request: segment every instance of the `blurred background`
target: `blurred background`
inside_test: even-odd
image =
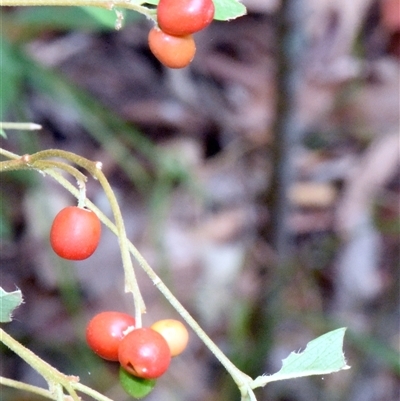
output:
[[[43,125],[41,132],[7,132],[8,139],[0,138],[2,148],[21,154],[58,147],[100,162],[119,200],[129,238],[178,298],[236,365],[252,376],[275,373],[291,351],[303,349],[308,341],[330,330],[346,326],[345,353],[351,369],[331,375],[274,383],[256,391],[258,401],[397,401],[400,395],[399,265],[400,247],[400,179],[399,120],[400,2],[396,0],[244,0],[249,15],[229,22],[216,22],[195,36],[198,53],[189,68],[170,71],[158,63],[146,46],[150,22],[133,12],[126,12],[122,30],[114,30],[117,18],[115,12],[88,8],[1,8],[0,99],[1,121],[30,121]],[[50,179],[34,172],[2,173],[0,191],[0,284],[7,292],[20,287],[25,301],[4,329],[63,372],[80,376],[81,381],[117,401],[129,400],[117,382],[117,365],[100,360],[85,346],[84,327],[92,316],[103,309],[133,312],[132,298],[123,292],[123,272],[116,237],[104,229],[100,246],[92,257],[77,264],[59,259],[49,247],[48,234],[53,217],[62,207],[76,203],[70,194]],[[148,401],[212,401],[239,400],[239,393],[232,380],[192,331],[187,352],[174,360],[168,373],[160,379]],[[144,324],[149,325],[160,318],[180,318],[138,266],[137,273],[147,308]],[[8,350],[1,346],[0,375],[44,386],[44,380]],[[108,215],[112,213],[99,183],[89,178],[87,196]],[[32,395],[3,387],[0,392],[3,401],[40,400]]]

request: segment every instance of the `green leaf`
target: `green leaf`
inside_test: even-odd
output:
[[[18,290],[11,292],[7,292],[0,287],[0,323],[10,322],[12,319],[12,314],[15,309],[23,302],[22,294],[20,290]]]
[[[246,7],[241,3],[236,0],[214,0],[215,10],[215,14],[214,19],[219,20],[230,20],[245,15],[247,12]]]
[[[284,360],[280,371],[270,376],[263,375],[256,378],[253,383],[253,388],[264,386],[270,382],[307,376],[328,374],[351,368],[346,363],[343,352],[343,341],[346,328],[341,328],[327,333],[309,342],[303,352],[299,353],[293,352]]]
[[[153,389],[156,384],[156,379],[146,379],[137,377],[132,375],[126,371],[120,366],[119,373],[119,378],[121,385],[125,392],[131,396],[136,399],[140,399],[148,395]]]
[[[4,138],[7,138],[7,136],[4,130],[2,129],[0,129],[0,136]]]
[[[237,0],[213,0],[215,7],[215,14],[214,19],[219,20],[230,20],[245,15],[247,11],[245,6]],[[156,5],[159,3],[159,0],[147,0],[146,3]]]

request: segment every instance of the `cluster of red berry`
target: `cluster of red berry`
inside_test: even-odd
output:
[[[149,33],[148,40],[150,49],[154,55],[161,63],[170,68],[182,68],[187,66],[193,59],[196,51],[195,43],[192,34],[201,30],[208,26],[214,18],[215,8],[212,0],[160,0],[157,9],[157,18],[158,26],[151,29]]]
[[[150,327],[135,328],[135,319],[128,314],[112,311],[105,311],[94,316],[87,326],[86,333],[86,339],[90,348],[101,357],[110,361],[117,361],[121,364],[120,373],[120,382],[126,392],[136,398],[140,398],[148,394],[154,386],[157,378],[164,374],[167,370],[173,357],[183,352],[187,345],[189,337],[187,329],[180,321],[172,319],[159,320]]]
[[[119,375],[121,384],[127,393],[136,398],[140,398],[148,394],[155,385],[155,379],[165,373],[171,363],[171,358],[180,354],[186,348],[189,337],[187,329],[180,321],[172,319],[166,319],[155,322],[151,327],[136,327],[135,318],[125,313],[113,311],[105,311],[94,316],[87,326],[86,333],[86,339],[89,346],[98,356],[110,361],[118,361],[121,366]],[[71,206],[61,210],[54,219],[50,233],[50,243],[56,254],[63,258],[70,260],[84,260],[93,254],[99,243],[101,232],[101,224],[97,214],[87,209],[75,206]]]

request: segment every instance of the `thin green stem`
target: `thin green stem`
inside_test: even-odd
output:
[[[252,383],[246,383],[245,385],[240,388],[239,386],[239,389],[241,393],[241,401],[257,401],[256,397],[251,386]]]
[[[0,340],[9,348],[17,354],[39,373],[48,381],[52,381],[55,375],[59,374],[63,375],[50,365],[43,361],[38,357],[31,351],[18,342],[12,337],[6,333],[3,329],[0,328]]]
[[[147,18],[155,20],[156,18],[156,11],[148,8],[142,5],[146,1],[138,0],[130,0],[125,1],[117,0],[118,1],[110,0],[0,0],[0,5],[3,6],[90,6],[103,8],[111,10],[120,8],[132,10],[140,13],[146,16]]]
[[[3,343],[20,357],[44,378],[48,383],[50,388],[56,383],[63,386],[71,396],[74,401],[80,401],[80,400],[76,392],[71,385],[71,381],[76,381],[77,377],[67,376],[65,375],[49,364],[40,358],[30,350],[17,341],[0,328],[0,341]]]
[[[79,383],[79,378],[65,375],[50,365],[20,343],[0,328],[0,340],[8,347],[19,356],[41,375],[42,375],[49,384],[49,390],[10,379],[6,378],[0,376],[0,384],[37,394],[52,400],[66,400],[63,391],[63,386],[68,392],[74,401],[81,401],[76,391],[86,394],[99,401],[114,401],[106,396],[89,387]]]
[[[66,163],[50,160],[51,161],[44,160],[43,161],[39,161],[35,162],[35,164],[34,168],[37,170],[45,172],[47,170],[51,168],[56,168],[64,171],[68,173],[74,177],[77,181],[79,186],[85,185],[87,178],[84,174],[74,167]]]
[[[103,173],[99,173],[97,177],[105,192],[109,194],[108,198],[114,213],[115,223],[118,234],[118,238],[121,250],[125,274],[125,292],[130,292],[134,295],[136,327],[141,327],[141,314],[145,312],[145,305],[140,293],[139,287],[136,279],[131,261],[128,245],[129,242],[126,235],[124,224],[117,200],[108,181]]]
[[[89,387],[82,384],[82,383],[77,382],[72,384],[74,388],[75,389],[80,392],[86,394],[95,399],[99,401],[113,401],[113,400],[106,396]]]
[[[49,390],[22,382],[14,380],[0,376],[0,385],[8,386],[9,387],[39,395],[45,398],[53,400],[57,400],[60,396],[59,397],[60,390],[56,389],[56,394]],[[86,394],[95,399],[99,401],[114,401],[106,396],[89,387],[82,384],[78,382],[72,381],[71,386],[77,391]],[[62,392],[62,387],[61,392],[62,400],[66,399],[65,398]]]
[[[130,252],[134,257],[155,285],[164,296],[194,331],[221,363],[230,374],[236,383],[240,388],[246,388],[242,391],[247,391],[246,385],[252,382],[251,378],[237,368],[226,356],[205,332],[172,293],[150,266],[137,249],[129,240],[128,247]],[[116,235],[118,235],[118,229],[93,203],[88,200],[87,203],[88,208],[94,211],[105,225]],[[53,176],[62,185],[74,195],[76,196],[79,194],[78,190],[74,187],[66,180],[60,176],[56,178],[56,173],[48,171],[48,174]]]
[[[8,171],[25,170],[29,170],[33,168],[25,164],[27,163],[21,162],[21,160],[9,160],[11,161],[6,161],[0,162],[0,173]]]
[[[65,401],[64,398],[64,392],[62,386],[58,383],[57,382],[54,386],[54,391],[56,395],[56,401]]]
[[[141,316],[145,311],[145,306],[136,278],[129,252],[125,227],[124,223],[117,199],[107,179],[101,170],[102,166],[100,162],[94,162],[70,152],[56,149],[41,151],[34,154],[29,157],[29,163],[34,165],[35,161],[45,159],[52,157],[59,157],[70,161],[86,169],[93,177],[99,181],[108,199],[114,216],[121,253],[122,260],[125,276],[125,292],[131,292],[134,298],[136,326],[141,328]],[[82,194],[79,192],[78,200]]]
[[[239,370],[225,355],[199,325],[196,321],[172,293],[150,266],[133,244],[129,242],[129,247],[130,251],[139,264],[162,294],[196,333],[199,337],[232,376],[238,385],[247,382],[252,379]]]
[[[83,185],[86,177],[74,167],[62,162],[47,160],[49,158],[60,158],[68,160],[73,163],[86,169],[93,177],[99,181],[103,188],[110,203],[113,213],[117,229],[117,234],[120,246],[122,262],[125,274],[125,292],[131,292],[134,298],[135,312],[135,316],[137,327],[141,327],[142,315],[145,311],[145,306],[136,278],[132,264],[127,243],[125,227],[118,202],[112,189],[101,169],[101,163],[91,161],[87,159],[66,151],[55,149],[41,151],[31,155],[25,155],[21,157],[1,149],[0,153],[12,159],[7,161],[0,162],[0,172],[22,169],[33,169],[49,173],[53,167],[60,168],[71,174],[77,179],[79,186],[79,191],[77,197],[79,201],[79,206],[84,206],[88,199],[83,199],[84,189]],[[54,179],[59,180],[60,175],[55,174]]]
[[[130,261],[130,252],[158,289],[198,336],[225,368],[238,386],[242,396],[242,401],[254,401],[256,400],[251,386],[253,379],[237,368],[219,348],[199,325],[196,321],[172,293],[150,266],[137,249],[126,237],[122,219],[118,205],[112,190],[105,176],[98,168],[95,163],[68,152],[56,150],[37,152],[30,157],[30,163],[34,165],[36,160],[52,156],[63,157],[85,168],[97,178],[106,192],[112,207],[116,208],[118,212],[114,213],[115,225],[89,200],[86,201],[86,206],[97,214],[102,222],[119,238],[120,242],[121,250],[126,247]],[[51,176],[75,196],[79,197],[79,190],[75,187],[60,174],[50,168],[46,173]],[[134,269],[130,269],[124,273],[129,274]],[[123,225],[118,228],[118,220]],[[132,283],[129,279],[125,282]]]
[[[2,155],[8,158],[9,159],[18,159],[22,156],[20,156],[16,154],[6,150],[2,148],[0,148],[0,155]]]
[[[84,186],[86,181],[87,181],[87,177],[76,168],[66,163],[58,161],[50,160],[44,160],[36,161],[34,165],[31,162],[30,155],[25,155],[16,159],[0,162],[0,172],[10,171],[17,170],[25,169],[30,170],[36,170],[40,172],[43,172],[51,168],[57,168],[61,170],[65,171],[73,176],[77,181],[79,186]]]
[[[48,390],[40,387],[14,380],[0,376],[0,385],[2,385],[14,388],[20,390],[28,392],[39,395],[45,398],[47,398],[53,400],[55,399],[53,394]]]
[[[230,374],[242,393],[253,393],[249,385],[253,382],[251,378],[237,368],[226,356],[204,331],[190,314],[172,293],[150,266],[137,249],[129,240],[128,247],[130,252],[134,257],[158,289],[193,330],[221,363]],[[118,235],[118,229],[92,202],[88,200],[87,207],[95,212],[103,223],[116,235]],[[56,177],[57,173],[48,171],[47,173],[57,180],[63,186],[75,196],[79,194],[78,190],[67,181],[64,177],[60,176]]]

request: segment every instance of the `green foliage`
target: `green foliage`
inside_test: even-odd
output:
[[[23,302],[22,294],[20,290],[12,291],[14,292],[7,292],[2,288],[0,286],[0,323],[10,322],[12,319],[12,314],[15,309]]]
[[[245,15],[247,11],[244,5],[239,2],[235,0],[214,0],[215,8],[215,14],[214,18],[217,20],[230,20]]]
[[[238,369],[232,363],[211,340],[179,302],[166,287],[133,245],[128,241],[122,221],[122,216],[114,194],[106,178],[96,163],[67,151],[57,150],[48,150],[29,155],[29,157],[22,158],[12,154],[8,155],[14,160],[2,162],[1,166],[4,172],[10,167],[24,169],[43,170],[78,197],[80,193],[69,183],[64,181],[63,177],[53,172],[51,166],[57,169],[64,168],[69,173],[75,176],[78,172],[69,165],[53,161],[54,158],[67,160],[85,169],[100,182],[111,204],[116,222],[116,226],[98,209],[91,202],[87,201],[87,206],[96,212],[102,222],[120,238],[121,253],[125,274],[125,288],[129,288],[135,298],[135,306],[142,300],[139,288],[136,284],[136,280],[131,259],[129,253],[131,253],[166,298],[177,311],[195,331],[228,371],[236,383],[244,382],[240,389],[242,396],[242,401],[255,400],[252,389],[263,386],[272,381],[282,380],[313,375],[327,374],[348,368],[344,358],[342,347],[345,329],[339,329],[326,334],[310,342],[303,353],[293,353],[283,361],[283,367],[279,372],[271,376],[260,376],[253,380]],[[50,370],[54,375],[53,383],[66,388],[70,394],[74,395],[74,390],[68,378],[47,364],[34,354],[28,351],[11,337],[3,333],[2,341],[30,364],[43,376],[47,377]],[[11,300],[7,297],[2,300],[2,320],[9,321],[13,310],[22,302],[22,297],[19,293],[19,298]],[[149,389],[140,382],[139,391]],[[13,163],[16,159],[20,164]],[[135,382],[135,392],[137,387]]]
[[[119,378],[121,385],[125,391],[135,399],[140,399],[148,395],[153,389],[156,383],[156,379],[146,379],[137,377],[130,374],[121,367],[120,366],[119,373]]]
[[[264,386],[269,382],[295,378],[316,375],[321,375],[333,373],[345,369],[350,369],[346,363],[343,352],[343,341],[346,328],[340,328],[325,334],[309,342],[304,351],[300,353],[292,352],[287,358],[283,360],[283,364],[280,371],[270,376],[260,376],[254,380],[256,387]]]
[[[56,74],[45,70],[18,50],[18,46],[0,37],[1,54],[0,65],[2,73],[2,90],[0,94],[1,111],[5,112],[17,102],[21,102],[20,89],[23,83],[27,82],[32,89],[45,94],[61,105],[78,111],[79,121],[102,146],[119,161],[121,166],[137,185],[138,188],[147,190],[151,179],[159,179],[159,186],[154,190],[152,202],[155,209],[159,210],[158,202],[168,196],[176,182],[190,183],[190,178],[178,160],[162,153],[148,140],[85,93],[73,87]],[[234,367],[197,325],[192,323],[199,335],[230,373],[237,383],[244,380],[246,392],[242,392],[242,400],[250,399],[254,400],[251,389],[264,386],[269,382],[313,375],[324,375],[348,368],[343,353],[344,328],[332,331],[308,343],[304,351],[300,353],[293,352],[285,359],[281,370],[270,376],[260,376],[253,380]],[[90,7],[37,7],[33,8],[23,8],[11,14],[6,23],[5,33],[10,26],[17,31],[33,36],[29,30],[33,28],[33,34],[47,28],[64,29],[107,30],[115,28],[117,17],[116,11]],[[152,280],[181,315],[187,317],[189,324],[193,320],[159,279],[155,280],[153,272],[134,247],[125,239],[123,231],[113,227],[114,231],[122,241],[125,248],[131,252]],[[155,384],[155,380],[138,379],[120,368],[119,377],[122,387],[133,397],[142,398],[152,390]],[[53,383],[67,387],[70,394],[75,394],[70,389],[73,384],[62,381],[64,376],[59,376],[55,369],[29,354],[21,344],[16,344],[9,339],[7,343],[15,346],[11,348],[27,361],[34,360],[39,373],[46,377],[50,369],[54,377]],[[8,322],[12,320],[12,313],[23,301],[20,290],[8,293],[0,287],[0,322]],[[246,14],[246,8],[236,0],[214,0],[216,8],[215,20],[230,20]],[[153,176],[137,161],[130,156],[131,148],[153,164]],[[142,17],[140,13],[124,11],[125,21]],[[49,162],[45,159],[37,161],[36,169],[40,170],[40,162]],[[124,260],[128,260],[129,252],[121,252]],[[157,5],[158,0],[148,0],[149,4]],[[65,295],[70,293],[68,284],[64,288]],[[134,284],[125,286],[131,288],[135,291]],[[97,394],[96,399],[107,399]],[[0,130],[0,135],[5,136],[4,132]],[[3,220],[0,216],[0,224]]]

